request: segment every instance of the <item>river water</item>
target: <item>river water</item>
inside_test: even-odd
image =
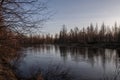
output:
[[[65,70],[69,75],[70,76],[75,80],[120,80],[119,75],[119,69],[120,53],[120,49],[110,49],[94,48],[82,47],[84,48],[78,47],[67,46],[51,45],[38,45],[40,46],[28,47],[23,49],[22,52],[24,55],[17,61],[16,61],[18,65],[17,66],[17,70],[21,76],[26,77],[30,76],[34,74],[39,70],[43,73],[48,70],[54,71],[55,70],[51,70],[55,68],[60,70],[56,70],[58,71]],[[60,66],[60,68],[57,68],[54,66]],[[57,73],[58,72],[54,73],[57,74]]]

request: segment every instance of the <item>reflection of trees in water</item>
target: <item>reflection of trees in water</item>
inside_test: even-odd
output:
[[[85,54],[86,48],[77,48],[73,47],[72,49],[72,46],[69,50],[69,52],[71,56],[72,60],[76,61],[77,62],[78,62],[83,59],[85,59]]]
[[[95,48],[85,48],[81,47],[83,48],[77,47],[59,46],[55,45],[57,46],[42,46],[38,48],[41,48],[40,51],[44,51],[44,52],[52,50],[54,50],[56,54],[59,54],[60,52],[61,59],[62,57],[65,61],[69,58],[71,58],[73,61],[78,62],[83,62],[83,61],[87,63],[91,64],[92,67],[100,66],[101,68],[101,65],[104,72],[104,74],[102,75],[106,76],[107,73],[106,73],[108,69],[107,69],[109,65],[112,65],[112,69],[113,67],[115,71],[115,69],[117,70],[110,74],[116,74],[112,76],[115,77],[116,77],[117,74],[118,76],[118,71],[119,63],[118,59],[120,54],[120,50],[118,49],[114,50],[116,49],[111,49]],[[116,79],[108,79],[105,77],[105,79],[100,79],[103,80],[118,80]],[[53,67],[53,69],[51,68],[49,69],[51,69],[50,72],[52,72],[51,70],[54,70],[52,71],[55,73],[57,72],[54,72],[55,67]],[[48,73],[50,74],[48,75],[53,76],[53,73]],[[49,70],[47,71],[49,72]]]
[[[50,50],[51,52],[54,48],[54,46],[52,45],[35,45],[37,46],[33,46],[28,48],[30,50],[28,51],[34,54],[36,54],[39,53],[37,54],[44,53],[50,53]]]
[[[59,48],[60,52],[60,56],[62,57],[64,61],[67,59],[68,53],[67,48],[65,47],[60,46]]]
[[[108,68],[109,65],[108,64],[112,65],[112,67],[116,69],[116,71],[110,74],[116,74],[111,77],[117,77],[115,76],[119,74],[118,71],[119,73],[118,67],[119,69],[119,59],[118,59],[120,54],[120,50],[119,49],[113,50],[115,49],[110,49],[94,48],[87,48],[73,47],[59,46],[47,45],[43,45],[39,46],[36,46],[31,48],[31,50],[29,47],[30,51],[31,52],[38,53],[42,53],[40,52],[44,53],[53,51],[54,52],[55,50],[55,54],[60,54],[61,58],[65,59],[63,60],[68,60],[66,59],[70,58],[75,61],[78,62],[83,62],[83,61],[87,63],[91,64],[92,67],[96,67],[96,65],[100,66],[101,67],[102,65],[102,69],[105,69],[102,71],[106,71],[105,73],[108,71],[105,70],[109,70],[105,68]],[[57,80],[55,79],[59,80],[61,78],[58,76],[64,76],[67,74],[69,74],[69,71],[68,73],[64,73],[64,71],[67,72],[67,70],[65,70],[63,71],[64,75],[61,74],[61,75],[59,74],[62,73],[61,69],[62,68],[58,68],[58,70],[56,70],[57,66],[51,66],[53,67],[49,67],[49,69],[46,69],[45,73],[41,73],[44,75],[42,75],[45,79],[46,80],[47,80],[51,78],[53,78],[50,80]],[[100,79],[103,80],[118,80],[116,79],[107,79],[105,76],[105,79]],[[38,75],[36,74],[32,75],[34,74],[31,75],[32,77]],[[61,80],[68,80],[64,78],[64,79]],[[34,71],[33,69],[32,71]],[[61,72],[59,72],[60,70]],[[103,74],[105,75],[107,74]],[[70,75],[69,76],[70,78]]]
[[[80,62],[85,61],[89,63],[94,67],[96,65],[100,65],[105,69],[109,63],[110,64],[114,65],[114,67],[117,67],[118,63],[118,60],[120,53],[118,53],[118,51],[120,52],[120,50],[109,49],[95,48],[82,48],[78,47],[80,48],[76,47],[71,47],[61,46],[57,46],[59,47],[59,51],[62,58],[63,57],[65,61],[68,57],[69,56],[70,56],[72,60],[77,61],[75,62]],[[56,48],[57,50],[58,52],[58,48]]]
[[[116,49],[116,51],[119,58],[120,56],[120,49]]]
[[[116,68],[117,68],[120,67],[120,49],[116,49],[116,51],[117,55],[115,55],[119,58],[117,59],[116,60]],[[119,68],[119,69],[120,69],[120,68]]]
[[[120,66],[119,62],[120,58],[119,60],[120,56],[120,49],[111,49],[95,48],[84,48],[72,47],[68,47],[62,46],[64,47],[59,47],[60,52],[61,56],[62,57],[67,58],[67,57],[69,54],[72,59],[73,60],[77,62],[83,62],[83,61],[91,64],[91,66],[102,66],[102,68],[104,72],[104,76],[107,76],[106,70],[107,72],[109,69],[108,67],[112,66],[113,69],[114,67],[113,73],[111,72],[110,74],[113,76],[109,76],[107,79],[106,77],[103,79],[100,80],[119,80],[120,78],[119,79],[120,75]],[[65,58],[64,60],[66,60]]]

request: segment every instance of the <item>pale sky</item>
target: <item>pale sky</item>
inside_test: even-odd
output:
[[[43,29],[42,29],[45,33],[49,33],[53,34],[59,32],[62,27],[63,24],[65,24],[68,29],[70,29],[76,27],[76,26],[80,28],[82,27],[86,27],[91,23],[93,23],[95,25],[96,23],[101,24],[104,22],[107,25],[114,25],[114,24],[116,21],[119,25],[120,23],[120,0],[48,0],[48,9],[52,11],[54,12],[52,13],[55,13],[45,24]]]

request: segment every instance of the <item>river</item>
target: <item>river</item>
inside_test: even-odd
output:
[[[21,76],[26,77],[33,75],[39,70],[44,74],[47,73],[44,71],[54,71],[54,69],[61,69],[59,70],[55,70],[57,71],[52,73],[58,74],[56,73],[60,71],[62,71],[60,70],[66,71],[66,75],[68,73],[73,79],[74,80],[114,80],[112,79],[120,80],[119,75],[119,69],[120,53],[120,49],[109,49],[97,48],[79,47],[66,46],[52,45],[38,45],[40,46],[27,47],[22,50],[22,53],[25,55],[20,58],[20,59],[16,61],[17,63],[17,71]],[[48,79],[51,80],[53,79]],[[58,67],[59,66],[61,67]]]

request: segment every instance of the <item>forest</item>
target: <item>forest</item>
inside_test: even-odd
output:
[[[91,25],[87,27],[82,27],[84,28],[80,29],[77,27],[73,28],[75,29],[70,29],[69,32],[64,24],[60,32],[59,33],[54,35],[54,36],[49,34],[43,35],[34,35],[24,36],[24,40],[20,40],[24,42],[21,43],[32,44],[75,44],[81,46],[87,46],[92,45],[90,46],[94,45],[99,46],[97,45],[104,47],[112,46],[115,47],[120,46],[120,28],[116,22],[114,25],[115,26],[106,26],[104,23],[100,26],[99,27],[96,23],[96,26],[93,26],[93,24],[89,24]]]

